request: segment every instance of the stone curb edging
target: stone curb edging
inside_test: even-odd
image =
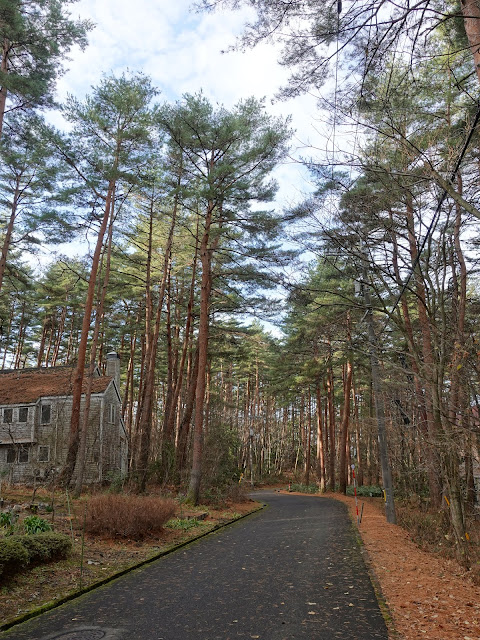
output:
[[[170,548],[164,551],[157,553],[150,557],[134,565],[128,567],[88,586],[73,592],[63,597],[49,602],[14,619],[5,624],[0,625],[0,633],[49,611],[92,591],[143,566],[147,565],[157,560],[191,544],[221,529],[231,525],[264,509],[268,505],[264,504],[260,504],[254,510],[228,521],[216,525],[211,529]]]

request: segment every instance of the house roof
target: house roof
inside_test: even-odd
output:
[[[74,366],[57,367],[0,371],[0,405],[17,404],[30,404],[42,397],[57,396],[67,396],[72,394],[74,371]],[[92,393],[103,393],[114,378],[108,376],[101,376],[93,379]],[[84,379],[82,392],[86,392],[88,380]]]

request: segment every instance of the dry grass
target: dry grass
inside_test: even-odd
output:
[[[176,503],[172,500],[156,497],[148,497],[129,495],[102,494],[91,498],[88,503],[86,523],[86,531],[91,534],[132,539],[142,539],[154,533],[161,531],[164,525],[175,513]]]

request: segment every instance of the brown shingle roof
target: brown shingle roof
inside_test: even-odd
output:
[[[67,396],[72,394],[74,367],[70,366],[60,367],[0,371],[0,405],[17,404],[29,404],[44,396]],[[111,377],[101,376],[93,379],[92,393],[103,393],[113,379]],[[83,392],[86,392],[87,380],[83,382]]]

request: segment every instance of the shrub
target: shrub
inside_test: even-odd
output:
[[[407,530],[414,542],[421,548],[429,550],[434,549],[437,551],[441,548],[446,549],[452,544],[449,540],[450,526],[448,512],[442,510],[438,511],[416,508],[409,505],[407,501],[403,502],[397,501],[396,508],[399,525]]]
[[[311,484],[307,485],[299,483],[292,483],[290,486],[292,492],[310,493],[314,494],[319,492],[319,487],[315,484]]]
[[[357,487],[357,496],[366,497],[383,497],[383,491],[381,487],[374,485],[364,485]],[[347,495],[354,496],[354,487],[350,485],[347,489]]]
[[[35,562],[39,561],[43,562],[66,557],[70,552],[72,544],[71,538],[67,535],[51,531],[47,531],[33,535],[23,536],[21,542],[26,549],[29,555],[30,562]]]
[[[52,560],[62,558],[67,556],[71,549],[71,541],[69,537],[60,533],[47,532],[38,534],[22,535],[13,535],[0,541],[0,574],[11,575],[22,570],[30,563],[46,562]]]
[[[127,476],[117,471],[118,472],[109,472],[107,475],[107,480],[110,484],[108,491],[111,493],[120,493],[123,489],[124,486],[127,479]]]
[[[26,534],[29,535],[50,531],[52,530],[52,525],[45,520],[35,515],[33,515],[25,518],[23,522],[24,529]]]
[[[156,497],[130,496],[110,494],[103,494],[91,498],[88,505],[86,524],[86,532],[95,534],[138,539],[160,531],[164,525],[175,513],[176,505],[174,501]]]
[[[29,563],[29,555],[27,550],[18,539],[20,536],[12,536],[0,540],[0,574],[11,575],[23,569]]]

